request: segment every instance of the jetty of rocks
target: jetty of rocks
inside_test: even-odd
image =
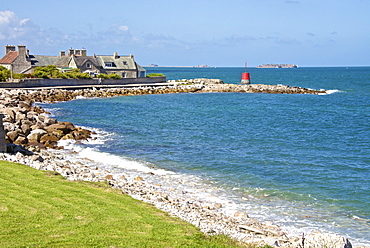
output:
[[[302,247],[302,241],[305,248],[317,247],[318,242],[333,248],[347,248],[352,247],[350,242],[346,238],[332,234],[312,233],[302,237],[290,237],[278,226],[270,222],[261,223],[244,212],[235,212],[232,216],[223,212],[223,206],[219,203],[192,200],[183,195],[172,195],[161,189],[160,185],[154,185],[146,181],[145,176],[129,175],[117,175],[107,170],[89,167],[90,160],[82,162],[72,162],[65,158],[65,154],[58,150],[64,148],[58,146],[58,141],[63,139],[84,140],[91,139],[94,133],[88,130],[77,127],[68,122],[61,122],[45,116],[46,111],[35,103],[49,103],[72,100],[81,97],[108,97],[128,95],[211,92],[227,92],[297,94],[322,94],[326,92],[295,87],[263,85],[236,85],[224,84],[221,80],[209,79],[196,79],[171,82],[166,86],[155,87],[151,86],[123,87],[110,87],[75,89],[0,89],[0,112],[4,115],[3,122],[7,153],[0,153],[0,159],[24,164],[37,169],[56,171],[69,180],[106,181],[112,186],[133,197],[152,204],[158,208],[193,224],[208,234],[225,234],[245,244],[254,243],[261,245],[270,245],[276,247]]]

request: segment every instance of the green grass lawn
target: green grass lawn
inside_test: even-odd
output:
[[[53,172],[41,171],[22,165],[8,162],[0,161],[0,247],[238,247],[235,243],[225,236],[209,237],[198,231],[196,227],[182,221],[178,218],[174,218],[150,205],[134,199],[116,190],[112,189],[105,183],[74,182],[66,180]]]

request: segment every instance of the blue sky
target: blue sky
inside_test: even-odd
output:
[[[142,65],[156,64],[164,66],[188,66],[204,64],[212,66],[243,66],[247,60],[249,67],[265,63],[294,63],[300,66],[370,66],[370,0],[213,0],[188,0],[184,1],[168,0],[107,0],[103,1],[91,0],[65,0],[61,1],[47,0],[14,0],[2,2],[0,6],[0,46],[25,44],[32,54],[43,55],[58,55],[61,50],[86,48],[88,55],[109,55],[116,51],[121,55],[134,54],[137,62]],[[5,48],[0,49],[0,58],[5,54]]]

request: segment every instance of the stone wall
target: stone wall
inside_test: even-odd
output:
[[[6,152],[6,147],[5,134],[3,124],[3,119],[4,115],[2,114],[0,114],[0,152]]]
[[[116,79],[23,79],[16,82],[0,82],[0,88],[22,88],[45,87],[53,87],[74,86],[98,85],[96,86],[104,85],[114,85],[119,86],[117,85],[138,84],[146,84],[148,85],[166,83],[166,77],[144,77],[142,78],[125,78],[114,80]]]

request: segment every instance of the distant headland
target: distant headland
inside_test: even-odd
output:
[[[189,66],[160,66],[156,64],[151,64],[144,67],[174,67],[189,68],[211,68],[211,67],[207,65],[203,65]]]
[[[298,68],[298,66],[294,64],[261,64],[263,65],[259,65],[255,68]]]

